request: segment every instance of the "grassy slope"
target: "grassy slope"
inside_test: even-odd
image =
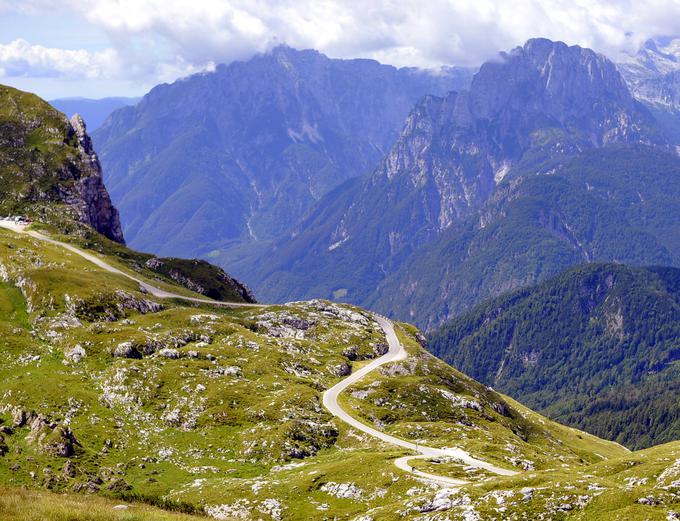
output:
[[[61,200],[60,194],[68,191],[81,175],[87,175],[77,148],[77,139],[64,116],[35,95],[0,85],[0,215],[14,214],[39,215],[44,219],[53,217],[59,222],[72,215],[67,205],[54,203]]]
[[[165,310],[145,315],[127,309],[116,321],[98,320],[91,309],[81,317],[78,302],[106,301],[116,289],[123,289],[136,298],[145,298],[127,279],[96,269],[83,259],[28,237],[0,230],[0,263],[7,272],[7,282],[0,289],[0,331],[7,340],[0,351],[0,425],[10,426],[15,408],[44,414],[58,426],[70,428],[78,442],[69,460],[75,465],[75,477],[67,476],[67,458],[46,454],[40,434],[55,435],[46,430],[34,434],[27,425],[2,436],[9,452],[0,459],[0,485],[14,487],[7,497],[25,494],[15,487],[46,488],[61,493],[91,487],[120,501],[138,499],[173,508],[266,519],[324,519],[330,515],[351,518],[368,511],[377,519],[397,519],[410,502],[425,503],[437,492],[398,470],[391,461],[404,453],[350,430],[330,417],[320,405],[321,392],[339,379],[328,369],[346,363],[358,366],[385,340],[375,324],[355,309],[313,302],[253,309],[223,310],[164,302]],[[489,390],[426,354],[416,339],[416,330],[404,325],[399,332],[412,357],[385,370],[395,374],[414,365],[411,375],[377,378],[376,394],[387,389],[409,406],[395,408],[396,421],[383,427],[408,438],[410,430],[433,444],[454,444],[509,467],[531,460],[537,469],[549,468],[550,458],[561,458],[559,471],[577,475],[604,456],[622,456],[625,449],[556,425]],[[13,514],[22,521],[48,512],[58,521],[62,502],[43,495],[35,501],[36,515],[29,509]],[[113,357],[110,352],[125,341],[157,351],[137,359]],[[482,413],[440,401],[438,388],[484,405]],[[188,344],[175,348],[180,358],[161,357],[158,348],[176,345],[182,337]],[[434,469],[446,464],[451,475],[468,472],[452,463],[422,462]],[[332,483],[346,483],[355,496],[338,498]],[[87,356],[77,363],[64,356],[79,344]],[[348,403],[361,402],[358,417],[380,411],[351,396]],[[105,503],[101,515],[113,515]],[[98,515],[97,499],[91,515]],[[76,506],[86,500],[75,497]]]
[[[220,268],[202,260],[171,258],[159,258],[151,254],[138,252],[108,239],[97,233],[87,226],[65,219],[56,226],[37,223],[31,226],[37,230],[57,237],[66,242],[71,242],[80,247],[88,249],[107,257],[107,262],[124,271],[131,271],[142,277],[154,281],[154,284],[164,289],[174,288],[175,293],[191,296],[205,296],[216,300],[236,302],[255,301],[251,298],[244,298],[243,285],[238,281],[233,279]],[[158,260],[160,264],[146,264],[151,260]],[[201,291],[200,295],[196,295],[196,291]]]
[[[411,356],[408,360],[372,374],[351,389],[342,399],[359,417],[397,436],[418,441],[423,444],[443,447],[457,446],[501,466],[538,469],[552,467],[557,460],[573,466],[600,461],[604,458],[620,456],[629,452],[621,446],[554,423],[469,378],[427,353],[414,338],[415,329],[403,324],[399,333]],[[460,406],[441,392],[448,391],[472,403]]]
[[[121,505],[120,501],[91,496],[55,494],[43,491],[0,487],[0,511],[3,521],[153,521],[188,521],[201,519],[200,517],[170,512],[138,503],[126,504],[127,509],[117,509],[113,507]]]

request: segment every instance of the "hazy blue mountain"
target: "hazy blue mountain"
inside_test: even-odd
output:
[[[240,257],[249,245],[274,238],[287,231],[316,201],[344,181],[370,171],[390,148],[414,103],[426,93],[442,94],[468,84],[471,73],[466,69],[443,69],[436,72],[405,68],[399,69],[370,60],[335,60],[311,50],[301,51],[282,46],[246,61],[219,66],[214,72],[201,74],[154,88],[137,106],[120,109],[94,135],[112,197],[120,209],[126,238],[133,247],[168,255],[202,255],[230,264],[230,254]]]
[[[78,113],[85,120],[89,132],[92,132],[101,126],[109,115],[116,110],[123,107],[136,104],[141,98],[133,97],[113,97],[98,99],[92,99],[76,97],[74,98],[64,98],[51,100],[49,103],[58,110],[65,113],[69,118]]]
[[[636,268],[613,264],[592,264],[572,269],[539,285],[513,292],[483,303],[444,325],[430,336],[430,349],[436,354],[473,377],[555,419],[633,448],[644,447],[677,439],[680,434],[680,409],[678,405],[680,378],[678,363],[680,359],[680,270],[673,268]]]
[[[442,267],[451,265],[446,252],[432,260],[432,269],[421,270],[412,264],[424,257],[418,250],[470,219],[479,219],[478,212],[500,187],[519,172],[550,173],[556,164],[587,150],[618,143],[665,143],[649,111],[632,97],[615,65],[603,56],[577,46],[537,38],[483,66],[474,77],[469,91],[453,92],[444,97],[429,96],[420,101],[407,120],[399,140],[372,174],[344,185],[320,201],[288,238],[280,241],[258,261],[250,258],[234,268],[255,286],[264,299],[283,300],[314,295],[374,305],[425,325],[427,321],[418,309],[404,309],[411,295],[421,291],[441,301],[431,285],[448,281]],[[398,269],[409,261],[408,285],[399,286],[398,291],[376,295],[376,287]],[[455,293],[442,298],[456,300],[462,296]],[[492,263],[484,267],[493,272],[498,267]],[[260,271],[248,272],[248,266],[257,266]],[[555,270],[561,269],[571,261],[561,263]]]

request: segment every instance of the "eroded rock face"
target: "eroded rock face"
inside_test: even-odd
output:
[[[26,426],[30,429],[26,438],[29,442],[34,444],[46,455],[61,457],[69,457],[75,454],[75,447],[78,443],[73,433],[68,426],[60,423],[54,422],[46,415],[33,412],[29,412],[19,407],[13,409],[13,426],[17,428]]]
[[[80,178],[73,192],[65,194],[65,201],[77,208],[82,221],[90,225],[100,233],[112,240],[124,244],[124,238],[119,219],[119,213],[112,203],[103,181],[101,168],[98,157],[94,151],[91,140],[86,131],[86,124],[79,114],[75,114],[69,122],[78,140],[78,147],[88,174]]]

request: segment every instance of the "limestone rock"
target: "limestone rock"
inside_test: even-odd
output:
[[[70,125],[78,140],[78,147],[86,167],[86,175],[80,178],[74,191],[64,194],[66,202],[76,207],[83,222],[89,224],[96,230],[110,239],[120,243],[125,243],[120,223],[118,211],[113,205],[109,195],[104,185],[99,160],[93,148],[91,139],[87,133],[84,120],[77,114],[70,119]]]

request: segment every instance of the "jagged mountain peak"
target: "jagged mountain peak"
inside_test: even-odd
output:
[[[485,63],[474,77],[470,89],[477,114],[481,117],[492,117],[501,111],[516,108],[520,105],[532,110],[537,110],[561,122],[571,116],[582,115],[589,118],[601,115],[592,111],[614,104],[623,109],[632,110],[633,101],[624,81],[614,64],[604,56],[589,49],[541,38],[528,40],[525,45],[501,54],[501,59]]]
[[[442,94],[469,82],[470,73],[420,74],[371,61],[331,59],[314,50],[299,50],[283,45],[244,61],[218,66],[215,71],[154,88],[138,105],[114,112],[94,136],[111,192],[124,217],[125,234],[132,246],[164,255],[209,256],[231,266],[251,244],[283,235],[321,197],[350,177],[359,177],[374,168],[396,140],[404,120],[415,102],[426,93]]]

